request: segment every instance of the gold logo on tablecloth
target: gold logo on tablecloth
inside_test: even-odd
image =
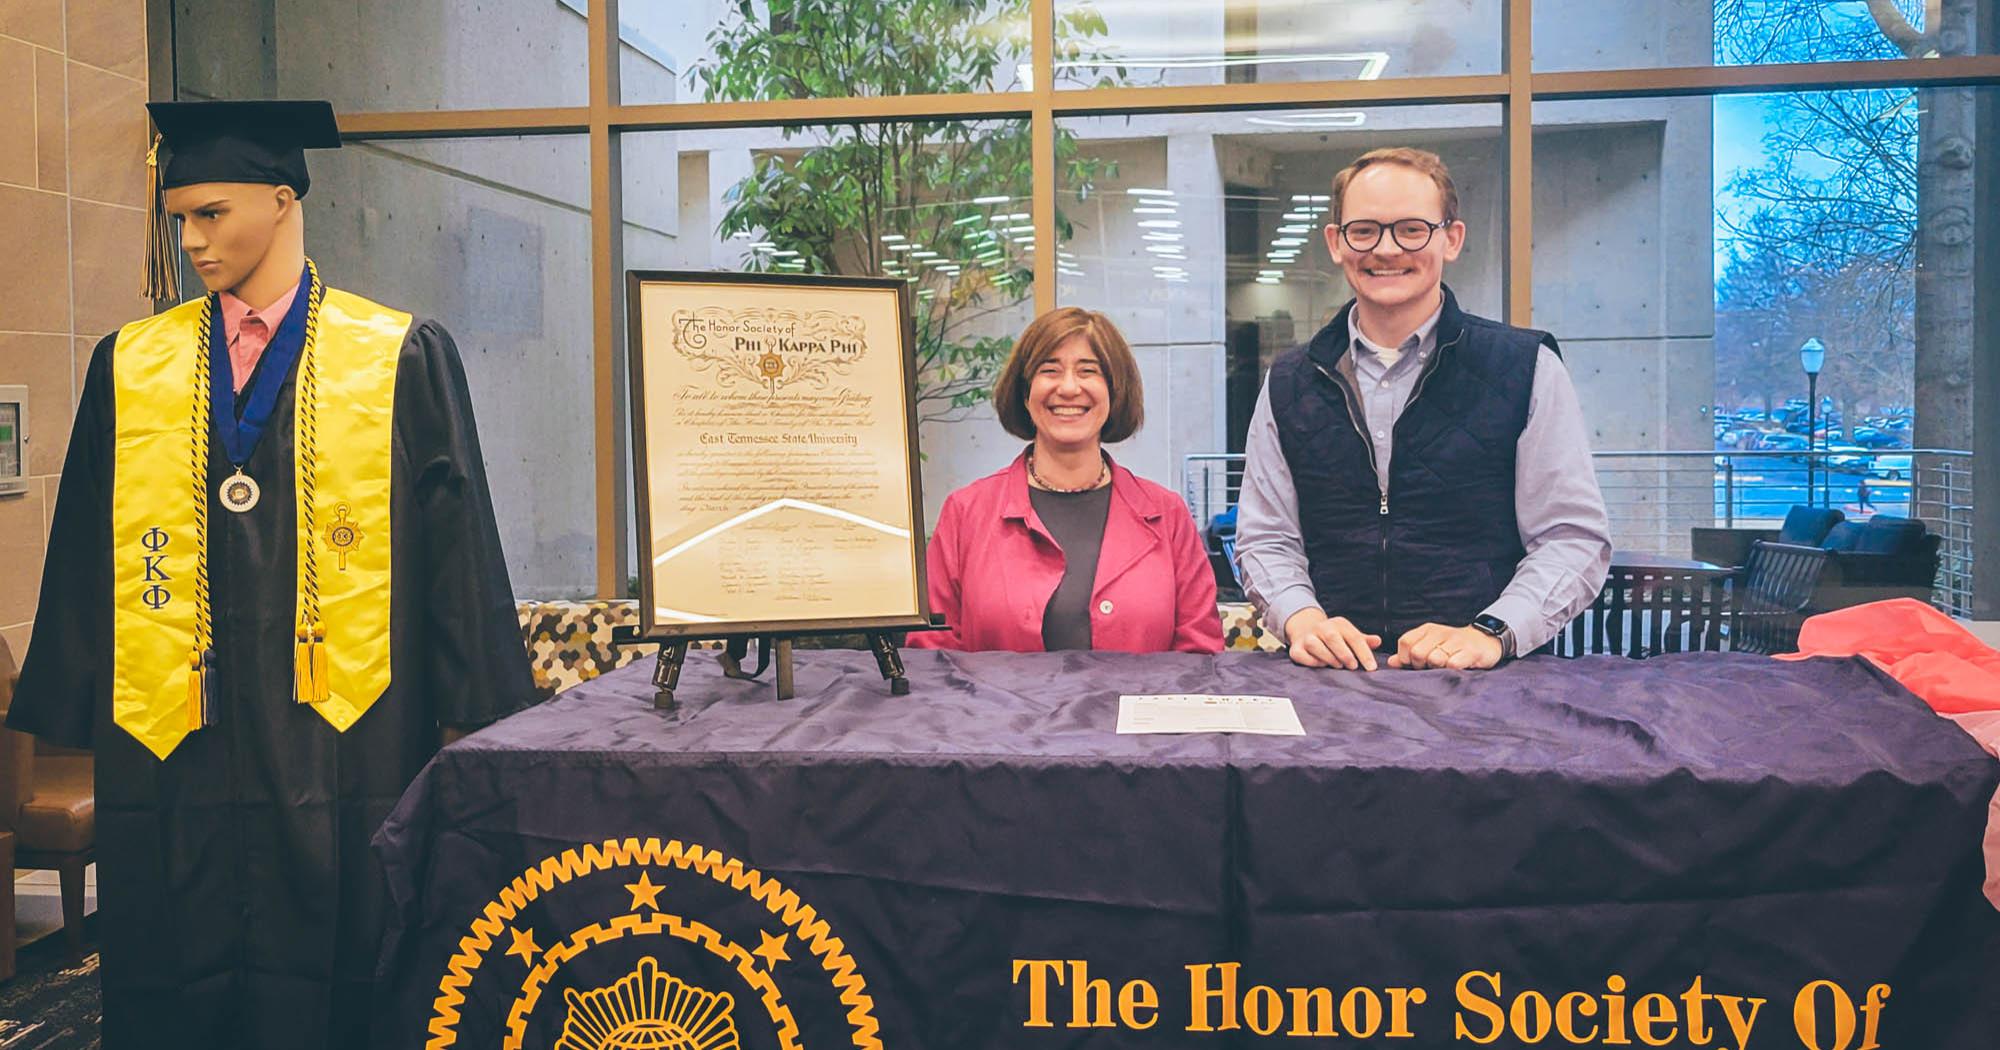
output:
[[[785,997],[784,987],[800,981],[823,982],[837,997],[841,1008],[816,1022],[811,1045],[883,1050],[883,1042],[867,985],[845,945],[813,907],[802,902],[794,891],[735,859],[692,843],[632,838],[582,845],[549,857],[499,889],[457,943],[433,1002],[425,1050],[441,1050],[458,1045],[469,993],[477,980],[519,986],[504,1020],[501,1050],[521,1050],[546,997],[554,1005],[553,989],[562,987],[563,1027],[553,1050],[732,1050],[738,1046],[738,1020],[749,1021],[782,1050],[804,1050],[808,1040]],[[548,928],[547,907],[535,904],[575,884],[621,912],[566,933]],[[709,921],[678,915],[674,886],[711,893],[717,884],[742,897],[763,921],[744,923],[740,909]],[[709,972],[741,983],[736,993],[697,987],[662,969],[657,959],[698,948],[697,958],[725,964]],[[613,983],[592,988],[610,975],[578,965],[589,952],[618,943],[648,951],[635,969]],[[740,1019],[735,1007],[752,1004]]]
[[[656,960],[649,956],[642,959],[635,971],[613,985],[582,994],[571,988],[564,993],[569,1010],[555,1050],[735,1050],[740,1045],[733,1017],[734,999],[727,993],[715,993],[687,984],[674,975],[660,971]]]

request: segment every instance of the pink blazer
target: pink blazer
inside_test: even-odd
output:
[[[1024,458],[949,495],[927,550],[928,590],[932,611],[944,615],[950,629],[909,634],[908,646],[966,650],[1042,651],[1042,615],[1064,572],[1064,555],[1031,506]],[[1214,577],[1187,506],[1169,490],[1112,463],[1112,494],[1090,604],[1093,647],[1099,650],[1220,652],[1223,644]]]

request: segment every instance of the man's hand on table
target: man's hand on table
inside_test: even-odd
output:
[[[1381,643],[1381,636],[1366,634],[1345,617],[1328,615],[1314,606],[1296,612],[1284,625],[1290,659],[1301,666],[1373,671],[1378,667],[1375,650]],[[1398,639],[1397,651],[1386,659],[1387,666],[1402,669],[1487,669],[1498,665],[1505,655],[1501,640],[1474,627],[1428,623],[1411,630]]]
[[[1426,623],[1407,632],[1398,640],[1397,651],[1387,659],[1388,667],[1409,669],[1489,669],[1500,663],[1504,655],[1503,645],[1499,638],[1471,626],[1456,627],[1433,623]]]
[[[1366,634],[1344,617],[1327,615],[1317,607],[1308,607],[1292,615],[1285,624],[1285,637],[1289,642],[1289,654],[1294,663],[1308,667],[1332,667],[1373,671],[1377,666],[1374,649],[1381,644],[1381,636]]]

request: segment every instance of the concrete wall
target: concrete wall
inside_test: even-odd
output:
[[[1709,202],[1711,103],[1700,99],[1619,103],[1556,103],[1536,107],[1534,323],[1559,335],[1591,429],[1592,446],[1597,452],[1710,448],[1713,438],[1710,412],[1715,390],[1712,206]],[[1673,458],[1625,456],[1599,459],[1599,477],[1612,513],[1614,542],[1622,549],[1684,555],[1691,525],[1714,523],[1712,462],[1706,457]]]
[[[29,401],[28,492],[0,498],[0,635],[18,660],[25,653],[38,599],[49,526],[83,375],[98,338],[150,310],[140,293],[143,274],[146,126],[142,105],[147,95],[146,4],[138,0],[0,0],[0,214],[6,215],[6,251],[0,253],[0,385],[26,385]]]

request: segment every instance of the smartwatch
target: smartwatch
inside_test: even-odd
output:
[[[1489,614],[1481,614],[1470,623],[1471,627],[1500,641],[1502,646],[1503,659],[1514,657],[1513,631],[1506,622]]]

